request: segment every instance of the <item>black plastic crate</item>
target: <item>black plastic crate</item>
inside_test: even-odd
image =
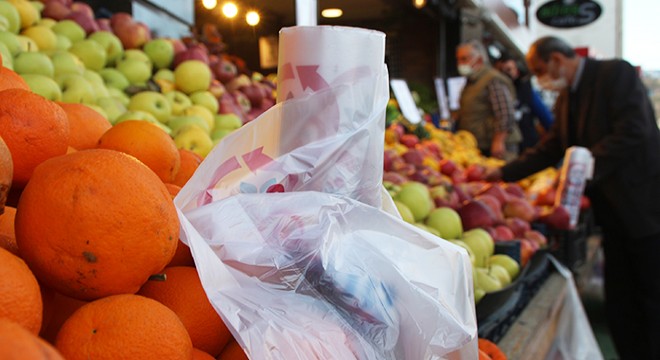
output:
[[[587,252],[587,239],[589,235],[587,229],[586,223],[579,223],[575,229],[567,230],[551,230],[548,237],[549,250],[552,255],[564,265],[572,271],[574,271],[586,262]]]

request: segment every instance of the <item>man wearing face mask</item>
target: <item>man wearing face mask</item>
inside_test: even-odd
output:
[[[623,60],[610,60],[602,61],[579,57],[567,43],[555,37],[544,37],[532,44],[526,59],[530,69],[538,78],[541,86],[560,92],[554,108],[555,122],[548,135],[539,144],[515,161],[501,168],[489,170],[486,177],[490,180],[515,181],[559,162],[570,145],[588,147],[595,159],[593,179],[587,184],[586,194],[590,197],[597,222],[602,228],[605,259],[605,289],[606,311],[609,328],[621,359],[660,359],[660,267],[657,262],[660,251],[660,133],[647,91],[632,66]]]
[[[477,41],[471,41],[458,46],[456,54],[459,74],[467,77],[467,82],[461,93],[459,110],[456,129],[470,131],[475,137],[482,155],[495,157],[509,161],[516,157],[518,153],[518,144],[522,138],[515,122],[515,89],[510,79],[492,67],[489,63],[487,54],[482,44]]]

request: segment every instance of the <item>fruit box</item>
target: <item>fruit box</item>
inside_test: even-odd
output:
[[[567,230],[550,230],[548,238],[548,242],[550,253],[554,256],[563,264],[572,271],[576,271],[576,269],[585,263],[587,252],[587,239],[589,235],[587,231],[587,225],[579,222],[575,229]]]

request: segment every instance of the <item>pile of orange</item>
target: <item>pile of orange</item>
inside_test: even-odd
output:
[[[0,358],[97,359],[137,358],[142,359],[212,359],[230,350],[246,357],[209,301],[202,287],[189,248],[179,240],[179,223],[173,199],[203,160],[192,152],[177,149],[171,137],[152,124],[142,121],[126,121],[114,126],[86,105],[53,102],[31,92],[20,76],[0,65]]]

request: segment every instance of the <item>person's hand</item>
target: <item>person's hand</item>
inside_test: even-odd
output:
[[[491,156],[499,159],[503,159],[506,151],[505,145],[503,141],[494,141],[491,145]]]
[[[496,182],[500,181],[502,177],[502,173],[501,168],[497,167],[498,168],[490,167],[492,168],[487,168],[484,174],[484,180],[490,182]]]

